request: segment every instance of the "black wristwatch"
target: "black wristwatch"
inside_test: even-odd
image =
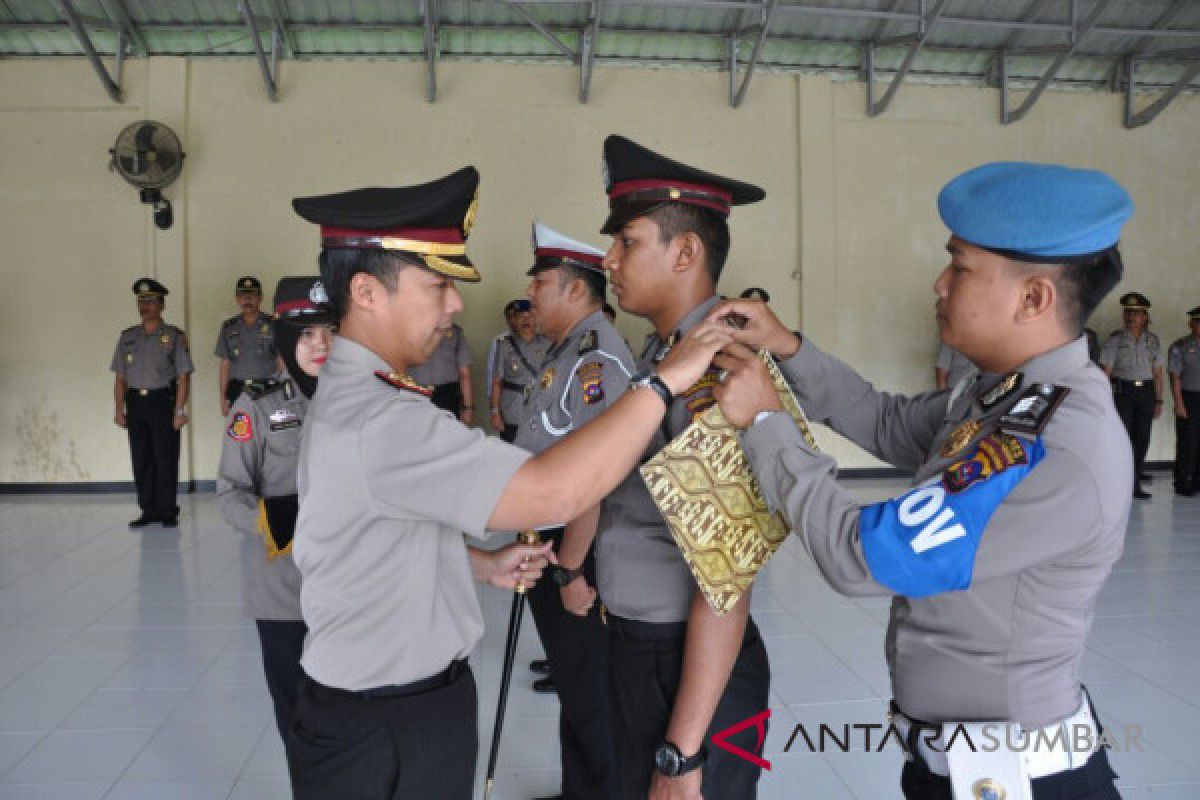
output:
[[[553,565],[549,570],[551,578],[555,584],[561,588],[566,586],[578,578],[583,575],[583,568],[569,569],[563,567],[559,565]]]
[[[705,763],[708,751],[706,746],[702,746],[697,753],[689,757],[684,757],[678,747],[668,740],[658,747],[655,753],[655,766],[660,773],[667,777],[678,777],[696,769]]]
[[[655,370],[645,370],[637,373],[632,376],[629,383],[629,389],[649,388],[659,395],[665,405],[670,406],[674,396],[670,389]]]

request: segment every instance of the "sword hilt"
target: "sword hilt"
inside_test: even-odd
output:
[[[489,800],[491,794],[494,787],[494,779],[487,779],[485,783],[485,790],[483,796],[484,800]]]
[[[531,545],[536,545],[541,543],[540,533],[535,530],[524,530],[517,533],[517,541],[522,544]],[[516,594],[525,594],[528,588],[519,581],[515,588]]]

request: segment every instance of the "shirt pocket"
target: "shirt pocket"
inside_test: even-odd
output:
[[[289,460],[294,464],[297,460],[301,442],[302,421],[298,419],[290,419],[281,421],[268,421],[268,427],[266,445],[267,458]]]

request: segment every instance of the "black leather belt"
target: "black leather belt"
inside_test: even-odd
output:
[[[525,392],[525,385],[505,380],[501,380],[501,384],[503,389],[520,393]]]
[[[467,662],[465,658],[451,662],[445,670],[433,676],[404,685],[392,685],[351,692],[347,693],[366,699],[395,698],[416,695],[445,687],[457,680],[467,668]],[[330,691],[342,691],[334,689]]]
[[[686,637],[687,627],[687,621],[667,623],[653,623],[627,619],[608,613],[606,617],[608,628],[620,639],[632,641],[658,641],[682,639]]]
[[[1152,384],[1152,379],[1137,380],[1117,379],[1119,383],[1138,388]]]
[[[164,387],[155,389],[135,388],[130,387],[125,394],[145,397],[173,391],[172,387]]]

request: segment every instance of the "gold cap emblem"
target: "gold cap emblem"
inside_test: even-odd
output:
[[[465,237],[469,235],[476,221],[479,197],[479,192],[477,188],[470,205],[464,217],[462,226]]]
[[[987,778],[976,781],[972,786],[972,790],[975,800],[1005,800],[1007,793],[1003,786],[993,779]]]

